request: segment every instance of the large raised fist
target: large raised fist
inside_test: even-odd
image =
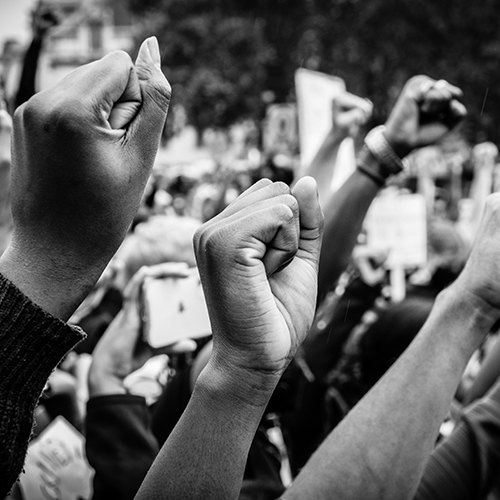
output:
[[[212,361],[226,369],[280,376],[307,333],[312,322],[316,303],[318,262],[323,226],[323,216],[318,201],[315,181],[308,176],[298,182],[292,192],[285,184],[262,180],[246,191],[223,212],[200,228],[195,235],[195,251],[212,324],[214,343]]]
[[[52,88],[37,94],[15,112],[12,148],[12,209],[14,221],[13,242],[5,254],[0,270],[36,302],[61,317],[66,317],[84,297],[122,241],[139,204],[143,190],[153,165],[170,100],[170,87],[160,69],[160,56],[156,38],[150,38],[143,43],[135,64],[125,52],[115,52],[74,71]],[[51,296],[44,292],[53,294],[53,306],[44,299]],[[56,287],[66,292],[58,298]],[[36,291],[41,287],[48,289],[40,294]],[[23,276],[28,269],[31,276]]]
[[[387,140],[397,154],[402,158],[414,149],[432,144],[439,140],[457,124],[466,114],[466,109],[460,101],[463,91],[443,80],[436,81],[426,76],[420,75],[412,78],[407,82],[392,111],[386,124],[385,135]]]

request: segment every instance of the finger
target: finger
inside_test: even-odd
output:
[[[171,88],[161,69],[161,58],[157,39],[150,36],[141,46],[135,65],[142,96],[142,104],[140,110],[129,127],[129,136],[141,144],[142,148],[150,155],[155,156],[166,119],[171,97]]]
[[[320,205],[316,181],[311,177],[303,177],[295,186],[292,193],[297,200],[299,206],[300,222],[299,247],[300,256],[310,261],[317,271],[319,258],[323,233],[324,218],[322,210]]]
[[[263,178],[258,181],[248,188],[242,193],[238,197],[240,200],[248,196],[254,192],[266,187],[272,183],[271,179]]]
[[[289,206],[291,211],[297,208],[297,200],[290,194],[277,195],[278,193],[289,190],[288,186],[282,183],[273,183],[256,192],[252,195],[243,200],[242,204],[238,206],[227,207],[221,214],[202,226],[195,234],[194,241],[197,260],[203,257],[203,248],[205,248],[207,241],[222,230],[228,232],[228,228],[232,226],[237,226],[244,217],[251,216],[257,219],[260,213],[262,213],[278,204]],[[264,250],[261,257],[263,257],[265,250]]]
[[[434,89],[438,90],[442,90],[446,89],[446,91],[450,93],[453,98],[460,99],[463,97],[463,93],[461,89],[458,87],[452,85],[448,82],[445,80],[438,80],[433,84]]]
[[[75,70],[62,80],[59,85],[65,90],[68,98],[74,97],[80,100],[87,99],[94,105],[88,109],[98,110],[100,119],[109,119],[114,106],[119,102],[131,102],[138,109],[142,100],[137,76],[135,72],[133,63],[129,55],[122,51],[115,51],[98,60],[83,66]],[[122,125],[121,121],[113,116],[113,121],[118,125]]]
[[[200,265],[207,263],[207,259],[217,259],[218,264],[222,266],[221,260],[228,256],[232,259],[237,255],[238,263],[247,266],[257,266],[263,264],[267,275],[277,271],[281,265],[292,259],[298,249],[298,202],[292,195],[286,195],[268,200],[264,200],[255,205],[249,206],[212,226],[205,227],[195,235],[196,258]]]
[[[342,111],[347,111],[356,108],[362,110],[366,115],[370,116],[372,112],[373,108],[373,104],[368,100],[346,92],[335,97],[333,101],[336,108]]]
[[[453,100],[461,99],[463,95],[462,91],[457,87],[450,84],[444,80],[439,80],[433,84],[425,94],[421,103],[421,111],[428,114],[436,114],[448,109],[449,103]]]
[[[299,223],[298,206],[295,201],[295,207],[282,203],[277,203],[271,206],[255,211],[247,209],[241,213],[238,213],[239,219],[238,226],[240,223],[244,231],[241,235],[241,241],[246,243],[249,252],[248,256],[262,261],[267,276],[269,276],[284,269],[293,259],[298,249]]]
[[[443,114],[441,121],[450,129],[454,128],[467,114],[467,110],[463,104],[456,100],[452,100],[447,108]]]
[[[363,125],[368,119],[368,118],[364,111],[358,108],[356,108],[349,111],[340,113],[337,118],[336,122],[339,126],[344,127],[351,125],[355,126],[356,125]]]
[[[267,179],[262,179],[247,190],[235,200],[220,214],[213,218],[210,222],[214,223],[231,216],[247,207],[256,205],[262,201],[268,200],[274,197],[282,196],[290,193],[290,188],[283,182],[273,182]]]
[[[267,245],[266,252],[262,260],[267,274],[269,276],[285,269],[293,260],[297,252],[300,232],[299,215],[299,210],[298,203],[296,202],[289,207],[292,209],[293,219],[282,224],[278,230],[275,236]]]

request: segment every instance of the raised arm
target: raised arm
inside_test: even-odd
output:
[[[150,38],[141,48],[135,67],[126,53],[114,53],[73,72],[52,89],[39,93],[17,110],[14,119],[12,150],[12,207],[14,230],[11,243],[0,260],[0,460],[3,467],[0,482],[0,498],[4,497],[20,473],[33,426],[33,411],[47,379],[60,360],[84,335],[64,323],[87,294],[120,244],[131,222],[153,163],[167,111],[170,89],[160,70],[159,53],[156,41]]]
[[[135,67],[127,53],[115,52],[72,72],[55,87],[37,94],[17,110],[14,119],[12,162],[13,201],[12,208],[15,225],[12,242],[0,261],[0,271],[43,309],[64,320],[68,318],[87,294],[122,241],[138,205],[155,157],[170,98],[170,88],[159,68],[159,54],[156,40],[150,39],[142,45]]]
[[[441,442],[433,452],[426,466],[422,479],[415,496],[415,500],[425,499],[444,500],[451,498],[455,500],[485,499],[499,481],[500,455],[500,380],[498,380],[488,394],[478,401],[470,406],[459,419],[451,435]]]
[[[223,499],[238,498],[249,448],[266,405],[279,379],[310,327],[315,310],[317,265],[321,239],[323,218],[318,202],[315,182],[310,178],[303,178],[291,193],[286,185],[263,180],[245,192],[221,214],[204,225],[195,237],[196,254],[210,315],[214,339],[212,356],[197,380],[190,402],[176,427],[164,445],[137,495],[138,499]]]
[[[358,168],[323,208],[325,213],[325,228],[318,281],[319,285],[319,298],[323,297],[347,266],[367,212],[374,198],[389,176],[399,173],[402,167],[397,158],[403,158],[414,149],[434,143],[449,131],[465,114],[465,109],[459,100],[462,91],[442,80],[437,82],[425,76],[417,76],[407,82],[383,130],[379,129],[374,138],[379,145],[385,140],[386,146],[365,148],[359,153],[357,161]],[[396,157],[396,161],[388,159],[391,154],[391,148]],[[373,155],[370,151],[376,149],[382,154]]]
[[[309,497],[319,499],[366,499],[413,498],[430,453],[433,449],[438,430],[447,413],[462,374],[468,360],[500,315],[500,266],[498,262],[498,250],[500,243],[500,195],[489,196],[479,234],[464,271],[454,283],[439,295],[429,319],[408,349],[379,382],[360,402],[330,435],[303,469],[292,486],[283,497],[289,500]]]
[[[358,135],[360,127],[366,123],[371,115],[373,107],[372,102],[346,92],[335,97],[332,104],[333,118],[332,127],[320,148],[310,164],[305,171],[305,175],[315,178],[318,188],[320,202],[324,207],[331,198],[333,194],[331,188],[332,180],[337,164],[337,158],[341,144],[346,138],[350,137],[354,138]]]

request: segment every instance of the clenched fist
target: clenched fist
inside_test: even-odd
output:
[[[201,227],[195,235],[195,251],[212,324],[214,345],[211,363],[226,371],[269,376],[275,382],[286,367],[310,328],[316,304],[318,263],[323,227],[323,215],[318,201],[316,183],[311,177],[305,177],[298,182],[292,192],[285,184],[262,180],[246,191],[219,215]]]

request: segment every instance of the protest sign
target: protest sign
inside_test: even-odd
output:
[[[310,164],[332,126],[333,121],[332,108],[333,98],[346,91],[345,83],[342,79],[321,73],[305,69],[298,69],[295,75],[295,80],[299,121],[299,134],[302,168]]]
[[[90,500],[92,496],[92,481],[94,473],[85,456],[85,438],[60,415],[30,444],[24,467],[25,472],[20,476],[20,488],[24,500]]]
[[[417,267],[425,264],[427,255],[426,211],[425,200],[423,196],[416,194],[405,194],[403,195],[391,195],[378,197],[373,202],[367,215],[365,225],[367,233],[367,241],[369,245],[378,248],[389,249],[389,254],[386,264],[388,268],[400,267],[407,268]]]
[[[208,312],[198,272],[193,272],[189,277],[169,277],[158,279],[146,279],[143,288],[143,303],[144,333],[145,339],[151,347],[157,348],[169,345],[188,338],[193,339],[209,335],[211,330]]]

